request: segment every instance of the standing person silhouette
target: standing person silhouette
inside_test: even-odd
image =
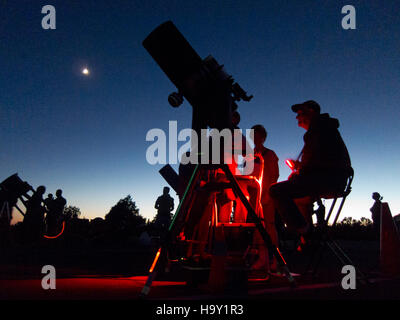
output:
[[[58,213],[62,210],[57,207],[62,205],[61,204],[57,205],[56,199],[54,199],[53,194],[49,193],[47,198],[43,201],[47,209],[46,219],[46,224],[47,228],[46,233],[49,234],[54,234],[58,229],[58,224],[60,217],[60,213]]]
[[[164,187],[163,190],[163,194],[157,198],[156,202],[155,203],[155,209],[158,209],[155,223],[163,229],[169,228],[168,227],[171,221],[172,215],[171,211],[172,212],[174,208],[174,200],[169,194],[170,188],[168,187]]]
[[[60,220],[63,214],[64,210],[65,207],[67,203],[66,199],[62,196],[62,190],[60,189],[59,188],[56,192],[56,198],[54,201],[54,208],[57,220]]]
[[[43,200],[45,201],[43,201],[45,205],[49,212],[53,206],[53,204],[54,198],[52,193],[49,193],[46,199]]]
[[[380,201],[384,198],[377,192],[374,192],[372,195],[372,199],[376,201],[374,202],[373,206],[370,209],[373,222],[373,226],[375,233],[375,234],[379,236],[380,232],[381,211],[382,202]]]
[[[25,232],[28,241],[36,241],[40,239],[43,233],[44,229],[44,219],[45,207],[42,205],[43,201],[43,196],[46,190],[45,186],[39,186],[34,193],[31,198],[27,201],[26,206],[27,210],[23,222]]]
[[[278,157],[274,151],[265,147],[264,144],[267,137],[267,132],[263,125],[258,124],[252,127],[254,131],[254,153],[262,156],[264,165],[263,168],[262,184],[261,203],[263,216],[261,218],[268,233],[271,238],[272,242],[275,246],[279,246],[277,231],[275,225],[275,206],[269,194],[269,189],[271,185],[277,182],[279,175]],[[268,249],[258,232],[255,234],[255,243],[259,248],[258,260],[253,264],[252,269],[258,270],[259,269],[265,269],[269,272],[270,271]],[[272,268],[276,270],[276,260],[274,259]]]

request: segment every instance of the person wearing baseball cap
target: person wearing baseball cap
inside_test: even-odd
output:
[[[320,107],[318,103],[312,100],[308,100],[300,104],[296,104],[291,106],[291,108],[293,112],[297,113],[296,119],[298,120],[298,125],[308,131],[311,121],[314,119],[320,114]]]
[[[345,187],[348,177],[352,171],[350,157],[345,144],[338,130],[340,122],[326,113],[321,114],[321,106],[313,100],[309,100],[302,103],[292,105],[291,109],[296,115],[298,126],[307,130],[303,137],[304,146],[297,161],[295,161],[295,172],[285,181],[271,185],[269,192],[279,213],[289,229],[296,231],[300,234],[307,234],[312,228],[312,209],[315,198],[327,194],[342,192]]]

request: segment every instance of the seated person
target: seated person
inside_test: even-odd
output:
[[[292,105],[292,111],[297,114],[298,125],[308,131],[304,134],[304,146],[301,155],[301,159],[295,163],[295,167],[296,171],[285,181],[274,184],[270,187],[270,195],[279,213],[289,229],[295,231],[300,234],[307,234],[311,229],[310,217],[312,213],[312,202],[315,197],[329,193],[338,193],[344,190],[348,177],[351,171],[351,164],[349,155],[346,147],[338,130],[339,124],[338,120],[330,117],[327,113],[321,115],[319,104],[314,101],[307,101],[301,104]],[[303,203],[301,211],[295,202],[298,199],[309,197],[309,204]]]

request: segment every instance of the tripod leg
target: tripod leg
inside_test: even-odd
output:
[[[184,210],[187,205],[191,203],[191,198],[194,194],[193,190],[198,179],[200,175],[200,168],[198,163],[193,172],[190,180],[184,194],[166,234],[163,243],[157,252],[149,271],[148,277],[144,287],[141,292],[140,297],[144,297],[149,294],[152,283],[155,278],[157,274],[157,266],[160,260],[165,260],[167,253],[168,247],[170,242],[180,229],[180,226],[185,219],[186,214],[191,210]]]
[[[280,252],[278,248],[273,244],[271,239],[269,235],[265,229],[262,223],[248,201],[235,178],[229,168],[225,163],[222,167],[228,179],[231,183],[233,189],[235,193],[239,198],[247,210],[250,217],[255,223],[256,228],[260,233],[264,241],[268,248],[270,248],[273,254],[276,258],[280,266],[284,272],[291,286],[297,286],[294,279],[290,272],[286,262]]]
[[[321,247],[319,249],[318,247],[318,252],[314,255],[314,259],[316,254],[316,260],[312,269],[311,272],[312,277],[315,277],[317,273],[318,269],[319,266],[325,251],[325,249],[327,245],[328,244],[324,241]]]
[[[189,181],[185,191],[174,216],[171,222],[169,227],[168,232],[173,232],[176,227],[183,219],[184,218],[181,212],[183,212],[182,208],[190,202],[190,198],[193,194],[194,188],[197,181],[200,175],[200,166],[198,163],[195,168]]]
[[[325,230],[325,227],[327,223],[325,219],[320,227],[318,236],[316,240],[316,247],[314,247],[311,253],[309,261],[304,273],[304,274],[308,274],[310,272],[313,277],[316,275],[318,267],[322,259],[327,243],[326,235],[324,234]]]
[[[3,216],[5,211],[6,211],[6,206],[7,208],[7,213],[8,217],[7,217],[9,221],[9,215],[8,202],[5,201],[2,206],[1,210],[0,211],[0,220]]]
[[[157,269],[156,269],[158,261],[159,261],[161,254],[165,254],[165,248],[161,247],[160,247],[156,254],[156,255],[151,266],[149,270],[149,274],[145,284],[140,294],[140,297],[144,297],[147,296],[150,291],[151,285],[157,274]]]

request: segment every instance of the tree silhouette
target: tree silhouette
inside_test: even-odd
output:
[[[362,217],[360,220],[360,224],[363,226],[368,227],[368,226],[372,225],[372,221],[369,219],[365,217]]]
[[[359,222],[355,219],[351,217],[345,217],[341,222],[341,224],[346,225],[354,225],[358,223]]]
[[[73,218],[78,218],[81,214],[80,208],[73,206],[69,206],[65,208],[63,214],[66,221],[67,221]]]
[[[137,207],[130,194],[124,198],[119,200],[117,204],[112,207],[105,217],[107,224],[115,231],[119,230],[120,231],[126,230],[134,231],[141,225],[145,224],[146,220],[139,214],[139,210]]]
[[[369,240],[374,240],[374,235],[372,227],[372,222],[370,219],[363,217],[359,220],[357,220],[351,217],[345,217],[341,222],[336,224],[332,229],[332,233],[336,237],[343,239],[354,240],[362,240],[360,239]]]

